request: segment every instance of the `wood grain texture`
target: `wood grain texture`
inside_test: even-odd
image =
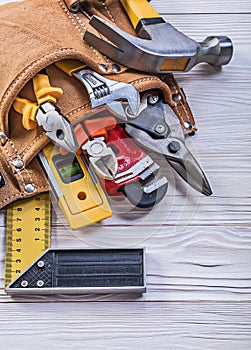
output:
[[[178,350],[249,350],[251,342],[251,317],[249,305],[245,303],[176,303],[156,302],[154,303],[102,303],[67,303],[63,305],[55,304],[35,304],[1,305],[0,338],[2,349],[21,350],[41,350],[45,348],[52,350],[60,349],[65,350],[72,349],[107,350],[152,349],[161,350],[165,349]]]
[[[166,14],[164,13],[171,14],[184,14],[184,15],[192,13],[193,14],[200,14],[204,13],[213,14],[226,14],[233,13],[242,14],[251,13],[251,5],[250,1],[246,0],[239,0],[241,1],[232,0],[227,2],[215,0],[208,1],[208,0],[193,1],[181,0],[173,0],[172,2],[168,2],[164,0],[152,0],[151,3],[159,13]]]
[[[207,65],[200,65],[187,74],[176,74],[177,79],[184,88],[199,127],[198,133],[187,141],[188,146],[195,153],[209,180],[214,192],[212,197],[206,198],[199,195],[180,180],[161,158],[157,158],[169,180],[169,192],[162,204],[144,215],[140,210],[132,210],[125,201],[111,202],[115,209],[111,219],[72,234],[66,229],[62,214],[53,212],[52,247],[118,247],[145,246],[147,253],[147,293],[143,295],[97,295],[12,298],[4,294],[3,285],[5,250],[5,211],[0,212],[0,347],[16,350],[43,349],[45,342],[51,350],[58,348],[58,343],[62,349],[119,349],[124,350],[133,349],[208,350],[249,350],[251,346],[250,332],[251,268],[251,125],[250,121],[251,65],[250,57],[251,17],[251,2],[246,0],[225,2],[175,0],[168,4],[165,0],[152,0],[152,3],[165,19],[198,41],[209,35],[229,35],[234,42],[234,56],[231,64],[221,69],[216,69]],[[10,2],[0,0],[0,4]],[[64,303],[47,303],[51,301]]]

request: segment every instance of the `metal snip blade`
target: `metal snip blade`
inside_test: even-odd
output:
[[[192,158],[188,158],[183,161],[184,160],[179,160],[179,161],[171,159],[167,157],[168,158],[166,158],[168,162],[183,179],[184,180],[191,186],[196,190],[206,196],[210,196],[213,193],[208,181],[204,173],[201,168],[198,164],[192,156]]]
[[[165,157],[168,162],[185,181],[191,186],[199,192],[207,196],[211,196],[212,191],[208,181],[203,171],[198,163],[186,146],[184,142],[180,139],[174,137],[170,137],[161,140],[157,139],[153,139],[149,134],[142,130],[134,128],[133,126],[126,124],[126,130],[128,134],[136,139],[141,144],[147,148],[157,153],[161,154]]]

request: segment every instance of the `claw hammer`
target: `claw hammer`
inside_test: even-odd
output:
[[[133,25],[138,37],[133,36],[108,22],[96,16],[91,17],[90,23],[93,27],[107,38],[110,42],[105,41],[89,31],[85,31],[84,40],[107,56],[124,65],[139,70],[154,73],[165,73],[175,71],[188,71],[197,64],[202,62],[206,62],[214,66],[220,66],[228,64],[232,58],[233,50],[233,46],[231,40],[226,36],[212,36],[208,37],[202,42],[197,42],[179,31],[170,24],[166,22],[153,8],[147,0],[120,0]]]

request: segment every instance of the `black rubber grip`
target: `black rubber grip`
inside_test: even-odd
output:
[[[120,188],[120,192],[124,194],[131,203],[135,206],[139,208],[151,208],[158,203],[165,197],[167,190],[168,184],[165,184],[165,185],[150,193],[146,193],[143,191],[143,187],[138,180],[133,182],[129,183]]]
[[[139,33],[142,28],[142,27],[155,24],[165,23],[165,22],[161,17],[158,17],[154,18],[144,18],[139,21],[136,27],[136,32]]]

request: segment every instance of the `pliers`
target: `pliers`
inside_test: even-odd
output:
[[[107,180],[113,180],[117,173],[118,164],[117,163],[116,157],[114,153],[111,148],[107,147],[104,136],[99,136],[101,137],[96,137],[91,140],[87,140],[82,146],[81,149],[88,154],[90,162],[97,174],[103,178]]]
[[[109,146],[108,148],[106,143],[108,135],[108,131],[114,129],[116,126],[116,122],[115,118],[106,115],[107,113],[107,108],[103,106],[96,109],[95,108],[95,112],[92,111],[85,114],[86,119],[79,123],[74,127],[74,131],[80,153],[83,152],[87,155],[90,163],[97,174],[102,178],[108,180],[113,180],[117,174],[117,170],[118,166],[115,154]],[[93,117],[95,114],[97,118],[91,119],[87,118],[88,114]],[[59,153],[63,154],[67,153],[61,149]]]
[[[202,169],[192,154],[186,146],[185,141],[184,134],[180,123],[172,109],[169,105],[163,102],[163,98],[158,91],[147,91],[141,97],[141,101],[138,115],[133,115],[128,105],[123,103],[125,128],[127,133],[142,145],[148,149],[164,156],[168,162],[185,181],[195,189],[206,196],[210,196],[212,191],[208,181]],[[113,110],[118,116],[122,115],[121,105],[116,105]]]
[[[67,118],[62,115],[60,111],[55,105],[58,99],[62,96],[63,92],[61,88],[53,87],[51,86],[45,70],[43,70],[32,79],[34,91],[36,97],[37,103],[32,102],[24,98],[17,96],[13,104],[13,109],[22,115],[22,122],[25,129],[29,130],[34,129],[37,125],[42,126],[50,140],[58,146],[63,148],[69,152],[74,153],[77,151],[78,147],[71,125]]]

